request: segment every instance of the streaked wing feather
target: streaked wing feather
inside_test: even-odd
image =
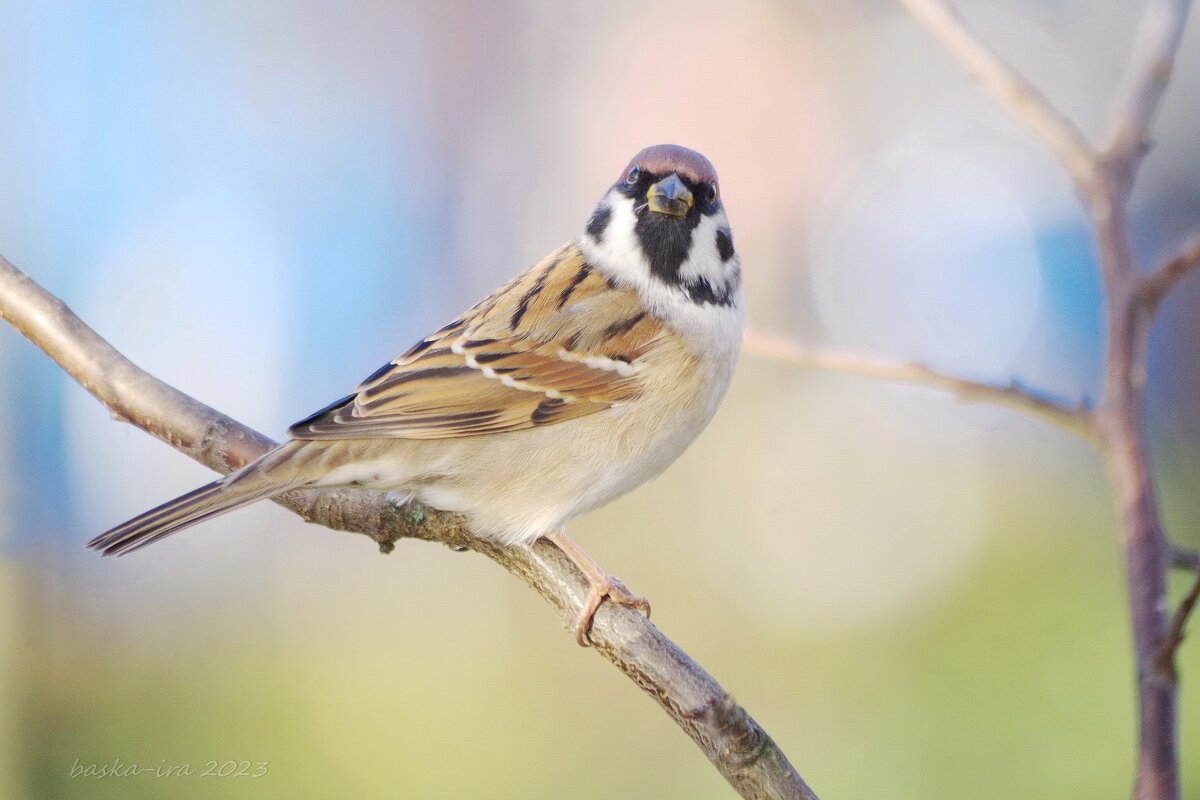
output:
[[[359,385],[356,393],[293,426],[289,433],[298,439],[376,438],[434,439],[481,435],[548,425],[588,415],[637,398],[641,386],[633,360],[651,351],[663,333],[659,323],[645,315],[635,293],[614,287],[588,267],[576,245],[564,247],[437,332],[421,341]]]

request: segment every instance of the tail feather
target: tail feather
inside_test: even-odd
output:
[[[105,556],[124,554],[153,543],[173,533],[258,500],[281,493],[296,487],[270,479],[260,474],[247,474],[243,471],[213,482],[171,500],[103,533],[88,542],[87,547],[99,551]]]

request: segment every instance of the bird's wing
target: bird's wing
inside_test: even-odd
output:
[[[659,346],[668,334],[659,322],[646,313],[635,292],[615,287],[588,265],[576,245],[567,245],[496,292],[461,317],[425,339],[369,377],[349,396],[294,425],[288,432],[296,439],[400,438],[431,439],[470,436],[539,427],[587,415],[636,399],[641,389],[638,360]]]

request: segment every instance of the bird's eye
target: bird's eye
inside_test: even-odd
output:
[[[716,182],[709,185],[706,196],[707,203],[715,203],[718,197],[718,188]]]
[[[639,167],[633,166],[629,171],[624,181],[631,186],[637,183],[641,173]]]

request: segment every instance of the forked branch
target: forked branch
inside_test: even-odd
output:
[[[1189,4],[1188,0],[1147,0],[1141,22],[1131,49],[1131,54],[1119,87],[1102,148],[1102,156],[1114,181],[1128,194],[1142,159],[1150,147],[1148,132],[1158,106],[1170,80],[1177,51],[1186,21]]]
[[[1184,639],[1187,623],[1200,598],[1200,563],[1195,568],[1195,576],[1192,586],[1182,599],[1173,616],[1167,635],[1164,639],[1156,658],[1157,669],[1173,679],[1177,679],[1175,664],[1175,656]]]
[[[1200,588],[1193,588],[1172,620],[1168,612],[1166,574],[1170,553],[1160,517],[1144,429],[1144,389],[1149,325],[1161,299],[1200,259],[1196,246],[1191,246],[1147,278],[1141,278],[1134,256],[1127,202],[1148,143],[1148,130],[1168,83],[1189,8],[1189,0],[1147,0],[1102,149],[1097,151],[1059,111],[975,37],[948,4],[939,0],[898,0],[939,39],[986,91],[1044,142],[1068,170],[1086,207],[1096,244],[1098,266],[1105,286],[1106,343],[1103,392],[1093,419],[1099,447],[1109,466],[1110,484],[1123,533],[1138,686],[1138,760],[1134,795],[1137,800],[1177,800],[1180,794],[1177,743],[1177,685],[1172,664],[1186,621]]]

